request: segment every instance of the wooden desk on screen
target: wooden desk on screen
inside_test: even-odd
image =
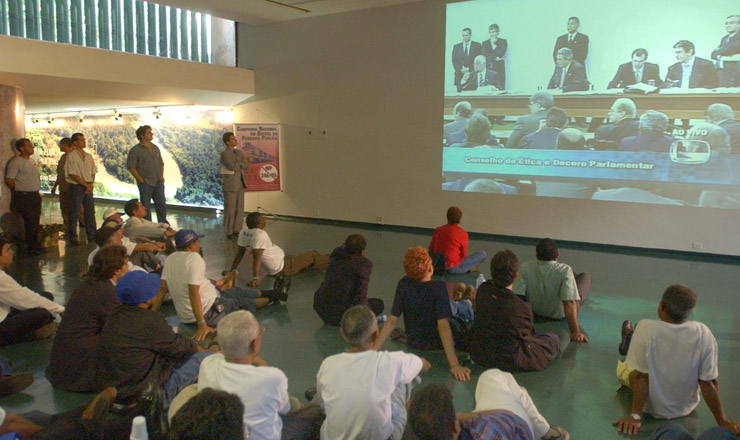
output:
[[[655,110],[665,113],[669,118],[692,119],[703,119],[705,109],[712,103],[724,103],[731,106],[736,113],[740,113],[740,94],[719,93],[687,94],[650,94],[646,95],[624,94],[568,94],[554,95],[554,105],[567,111],[569,116],[582,117],[605,117],[608,110],[617,98],[628,98],[634,101],[638,110],[638,115],[648,110]],[[452,115],[455,104],[460,101],[469,101],[473,108],[481,108],[486,110],[489,116],[517,116],[529,113],[528,106],[530,95],[526,94],[486,96],[464,93],[445,95],[444,106],[445,115]]]

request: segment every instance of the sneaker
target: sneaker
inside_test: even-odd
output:
[[[82,417],[84,420],[95,421],[102,421],[107,414],[114,402],[117,394],[116,388],[112,387],[108,387],[95,396],[83,412]]]
[[[621,334],[621,341],[619,345],[619,354],[626,357],[628,350],[630,337],[634,331],[632,322],[629,320],[625,320],[622,325]]]
[[[564,428],[557,426],[551,426],[547,433],[541,438],[544,440],[570,440],[570,436],[568,432]]]
[[[55,322],[52,322],[38,329],[33,332],[34,339],[38,340],[42,339],[46,339],[54,335],[59,325]]]
[[[308,402],[311,402],[317,393],[317,388],[315,387],[311,387],[306,390],[304,394],[305,397]]]
[[[278,300],[285,302],[288,300],[288,292],[290,288],[291,284],[291,280],[290,276],[284,275],[278,275],[276,277],[273,289],[274,290]]]
[[[0,396],[6,396],[17,393],[29,387],[34,381],[33,375],[28,373],[18,374],[5,376],[0,379]]]

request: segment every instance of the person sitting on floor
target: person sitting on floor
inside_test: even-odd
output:
[[[540,371],[560,353],[558,336],[554,334],[536,334],[534,329],[532,307],[511,290],[518,275],[518,260],[514,253],[507,249],[498,253],[492,258],[491,265],[492,280],[487,281],[479,286],[476,297],[476,319],[471,329],[470,344],[470,354],[473,361],[477,364],[487,368],[499,368],[506,371]]]
[[[108,317],[120,303],[116,297],[116,283],[128,270],[128,262],[125,248],[119,245],[103,246],[95,256],[87,277],[72,293],[67,303],[65,313],[52,344],[49,364],[46,375],[54,388],[75,392],[90,392],[97,391],[95,380],[95,369],[96,349],[100,333]]]
[[[136,237],[135,241],[130,239],[123,234],[121,238],[123,247],[126,247],[129,259],[134,265],[142,267],[148,265],[155,257],[162,265],[166,256],[164,254],[165,248],[165,243],[152,241],[142,237]],[[122,214],[116,208],[110,207],[103,213],[103,226],[111,226],[115,223],[124,225]]]
[[[718,354],[717,343],[710,329],[701,322],[687,321],[697,302],[696,292],[686,286],[677,284],[670,286],[664,291],[658,309],[659,320],[643,319],[633,329],[631,321],[624,321],[622,328],[622,341],[619,348],[620,353],[627,356],[624,362],[618,360],[617,375],[622,385],[632,390],[631,415],[619,419],[614,422],[620,432],[631,435],[635,434],[641,429],[643,412],[662,419],[672,419],[688,415],[697,407],[700,400],[700,391],[719,426],[727,428],[735,434],[740,434],[740,422],[729,420],[726,416],[719,396],[718,375]]]
[[[147,213],[146,207],[137,199],[130,199],[124,206],[124,211],[129,217],[126,221],[124,227],[124,235],[131,238],[141,237],[154,240],[162,240],[169,239],[174,236],[175,232],[168,223],[156,223],[146,219]]]
[[[411,394],[412,387],[419,382],[418,375],[429,370],[430,364],[426,360],[415,355],[402,352],[377,351],[374,347],[379,335],[376,316],[367,306],[359,305],[347,310],[341,320],[341,333],[348,347],[348,352],[331,356],[323,360],[317,376],[318,396],[326,414],[326,419],[321,427],[321,440],[335,439],[400,440],[403,436],[406,423],[406,403]]]
[[[100,334],[95,364],[97,388],[115,387],[118,393],[117,402],[125,405],[135,402],[148,383],[152,381],[161,387],[164,407],[168,407],[172,399],[185,387],[196,382],[201,361],[212,353],[198,346],[195,341],[174,332],[162,315],[157,312],[165,293],[160,288],[160,276],[139,271],[132,271],[120,278],[116,285],[116,297],[122,303],[109,316]]]
[[[14,256],[13,246],[3,238],[0,238],[0,346],[4,346],[39,339],[49,338],[56,331],[57,325],[54,321],[55,316],[65,311],[64,307],[52,301],[53,297],[50,293],[38,294],[20,285],[9,275],[5,272],[5,268],[12,263]]]
[[[260,283],[261,266],[263,266],[268,275],[276,275],[280,283],[289,283],[289,277],[305,269],[311,268],[316,269],[326,269],[329,264],[329,256],[313,250],[293,255],[286,255],[282,249],[273,243],[265,230],[266,222],[263,216],[257,212],[253,212],[247,215],[246,227],[241,230],[237,241],[238,251],[232,263],[230,271],[234,271],[238,267],[249,246],[252,256],[252,268],[253,278],[248,286],[257,287]]]
[[[371,261],[365,257],[366,242],[363,236],[358,234],[352,234],[346,238],[344,246],[338,247],[331,253],[329,265],[323,282],[314,295],[313,308],[326,324],[338,326],[345,311],[355,305],[368,305],[376,315],[380,315],[384,309],[384,303],[381,299],[373,298],[367,298],[368,287],[373,266]]]
[[[170,427],[170,435],[173,440],[240,440],[246,438],[244,426],[242,422],[244,406],[238,396],[221,391],[208,388],[203,390],[184,404],[172,419]]]
[[[456,284],[453,289],[452,298],[450,301],[450,305],[453,315],[459,317],[465,321],[470,322],[474,321],[474,304],[476,293],[475,288],[471,285],[466,285],[461,282]]]
[[[410,348],[417,350],[433,350],[443,348],[449,364],[451,373],[457,380],[466,381],[470,379],[470,369],[460,365],[455,349],[455,343],[461,344],[465,341],[455,341],[449,321],[452,316],[446,284],[443,280],[432,280],[433,268],[431,259],[427,251],[421,245],[408,250],[403,260],[405,275],[398,283],[391,312],[380,333],[375,345],[375,350],[380,350],[397,325],[398,319],[403,313],[405,330]]]
[[[476,269],[478,265],[487,259],[487,255],[485,251],[478,251],[468,255],[468,233],[459,226],[462,218],[462,211],[457,207],[453,206],[448,208],[446,216],[448,223],[435,229],[429,248],[431,252],[439,253],[445,255],[445,265],[447,272],[455,274],[462,274]]]
[[[198,389],[211,388],[236,394],[244,405],[243,424],[250,440],[269,440],[315,438],[318,434],[322,417],[319,405],[309,405],[304,408],[293,408],[291,400],[297,403],[297,399],[291,399],[288,394],[288,379],[280,369],[268,366],[259,356],[263,340],[262,335],[264,330],[250,312],[241,310],[232,313],[221,320],[217,327],[219,345],[221,352],[207,358],[201,364],[198,379]]]
[[[242,309],[253,311],[274,302],[287,300],[287,285],[276,286],[279,290],[260,291],[252,288],[217,286],[206,277],[206,262],[200,254],[200,238],[206,237],[188,229],[181,229],[175,235],[175,243],[177,251],[168,256],[162,276],[162,289],[170,293],[179,318],[184,323],[197,323],[197,330],[194,337],[197,341],[203,340],[226,314]],[[222,287],[219,293],[218,287]]]
[[[124,237],[122,225],[112,221],[110,221],[105,223],[101,228],[97,230],[94,238],[97,246],[88,256],[88,266],[93,266],[94,258],[101,249],[106,246],[123,246],[122,238]],[[129,271],[137,270],[141,271],[150,272],[127,259],[127,266]],[[156,258],[149,262],[159,269],[156,265],[160,264]]]
[[[576,342],[588,342],[587,336],[581,332],[578,320],[578,312],[589,291],[591,284],[591,276],[587,273],[580,273],[576,276],[570,266],[557,261],[560,255],[555,241],[549,238],[544,238],[537,243],[536,250],[536,260],[526,262],[519,268],[519,275],[514,284],[513,290],[516,294],[525,297],[535,315],[558,320],[565,318],[570,328],[570,340]]]
[[[571,437],[564,428],[550,425],[537,409],[527,391],[517,383],[512,375],[497,369],[491,369],[484,372],[479,378],[475,393],[476,405],[473,412],[456,414],[451,393],[445,385],[441,384],[428,385],[417,391],[411,400],[409,408],[409,423],[417,438],[446,440],[469,439],[491,440],[498,439],[518,440],[549,439],[567,440]]]

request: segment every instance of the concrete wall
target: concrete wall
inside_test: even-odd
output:
[[[469,231],[531,237],[548,236],[559,239],[665,249],[692,250],[692,243],[701,243],[703,252],[740,255],[740,224],[737,211],[706,208],[677,207],[567,199],[441,192],[441,118],[443,106],[445,4],[441,0],[417,3],[260,26],[239,25],[239,64],[255,70],[255,95],[248,104],[237,107],[236,122],[281,122],[283,126],[282,147],[283,193],[247,194],[247,210],[260,206],[279,214],[401,225],[432,227],[444,223],[444,212],[449,205],[459,205],[465,213],[463,224]],[[312,140],[307,134],[308,129],[327,128],[327,140]]]

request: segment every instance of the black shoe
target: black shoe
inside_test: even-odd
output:
[[[290,276],[284,275],[278,275],[276,277],[273,289],[278,300],[282,301],[284,302],[288,300],[288,292],[290,288],[291,284],[291,280]]]
[[[317,393],[317,388],[315,387],[310,387],[312,388],[308,388],[305,392],[304,395],[308,402],[311,402]]]
[[[139,399],[141,414],[145,416],[147,423],[147,429],[150,440],[155,440],[166,439],[168,434],[168,424],[166,414],[163,407],[163,397],[161,389],[156,381],[150,380],[145,385]]]
[[[633,332],[633,323],[629,320],[625,320],[622,325],[621,334],[621,341],[619,345],[619,354],[624,356],[627,355],[628,350],[629,346],[629,341],[631,336]]]
[[[80,246],[80,242],[79,239],[75,238],[73,238],[69,240],[69,245],[72,246]]]
[[[29,387],[34,381],[33,375],[28,373],[18,374],[5,376],[0,379],[0,396],[6,396],[17,393]]]

